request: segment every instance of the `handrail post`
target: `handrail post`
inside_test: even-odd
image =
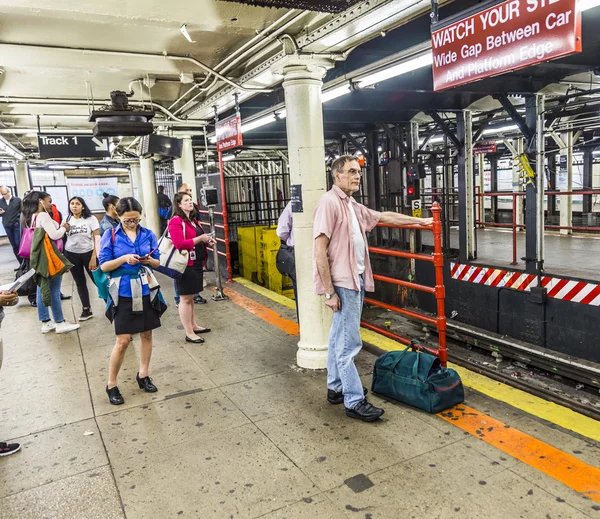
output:
[[[221,195],[222,203],[222,213],[224,225],[224,234],[226,254],[226,260],[228,277],[227,282],[228,283],[232,282],[232,272],[230,248],[228,216],[227,209],[227,201],[225,189],[225,177],[223,165],[222,153],[220,150],[218,154],[220,174]]]
[[[516,238],[517,232],[517,195],[512,193],[512,239],[513,259],[511,265],[518,265],[517,258],[517,236]]]
[[[441,222],[440,214],[441,210],[439,203],[435,202],[431,209],[433,216],[434,254],[434,264],[436,281],[435,294],[437,305],[437,326],[439,342],[439,359],[443,367],[447,367],[448,354],[446,344],[446,327],[445,304],[445,292],[443,276],[443,269],[444,261],[442,249]]]

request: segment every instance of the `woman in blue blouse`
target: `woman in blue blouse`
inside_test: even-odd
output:
[[[130,196],[119,200],[116,210],[121,223],[113,230],[105,232],[101,241],[99,260],[102,271],[111,273],[111,280],[109,289],[111,304],[107,311],[107,317],[115,323],[116,342],[110,358],[108,381],[106,389],[110,403],[114,405],[124,404],[124,400],[117,386],[117,377],[132,335],[139,332],[141,341],[140,354],[140,366],[136,379],[140,388],[147,392],[157,391],[148,374],[152,350],[152,330],[161,326],[160,316],[163,309],[158,285],[150,268],[156,268],[160,265],[157,238],[153,232],[139,225],[141,218],[142,208],[139,202]]]

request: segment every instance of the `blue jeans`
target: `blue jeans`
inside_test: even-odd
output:
[[[20,226],[17,222],[17,224],[13,226],[9,226],[5,227],[5,231],[10,244],[13,250],[13,252],[20,264],[23,260],[17,256],[18,254],[20,242]]]
[[[329,345],[327,367],[327,387],[337,392],[342,391],[344,395],[344,404],[346,408],[353,408],[365,398],[362,384],[354,362],[356,356],[362,348],[362,342],[360,334],[360,322],[364,297],[364,278],[360,275],[360,291],[333,286],[341,302],[341,310],[334,313],[332,325],[329,336]]]
[[[63,322],[64,320],[60,295],[61,290],[62,276],[59,276],[51,281],[50,282],[51,306],[53,319],[57,323]],[[40,321],[45,322],[50,320],[49,308],[42,303],[42,295],[40,287],[38,285],[37,292],[37,303],[38,317]]]

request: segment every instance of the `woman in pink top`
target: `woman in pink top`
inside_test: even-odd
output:
[[[197,219],[192,199],[189,194],[180,192],[175,195],[173,202],[173,217],[169,222],[168,227],[170,236],[174,245],[179,250],[189,252],[188,265],[181,278],[176,280],[178,290],[181,297],[179,308],[179,315],[186,334],[185,342],[201,343],[205,340],[197,334],[210,332],[210,328],[202,328],[196,323],[194,313],[194,295],[203,290],[203,262],[206,256],[206,244],[214,245],[214,241],[210,234],[205,234]]]

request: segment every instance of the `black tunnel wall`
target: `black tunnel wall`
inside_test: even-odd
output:
[[[446,289],[445,310],[449,319],[453,312],[458,312],[453,320],[517,339],[576,357],[600,363],[600,343],[598,321],[600,317],[600,309],[597,307],[550,298],[545,305],[532,303],[529,292],[493,287],[451,279],[449,263],[447,259],[444,268],[444,281]],[[419,283],[431,285],[435,285],[435,274],[433,265],[421,262],[417,274]],[[421,293],[417,295],[419,308],[432,313],[436,311],[435,302],[431,296]]]

